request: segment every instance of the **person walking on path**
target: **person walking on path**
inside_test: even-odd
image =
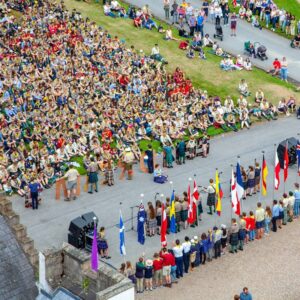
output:
[[[235,13],[235,11],[231,16],[230,20],[231,36],[236,36],[237,22],[237,17]]]
[[[240,295],[240,300],[252,300],[252,296],[249,292],[249,291],[247,287],[244,287],[243,290]]]
[[[38,209],[38,201],[39,191],[41,188],[41,186],[37,179],[34,179],[32,183],[29,184],[29,188],[32,202],[32,209]]]
[[[72,194],[73,196],[73,200],[76,200],[77,181],[77,179],[80,175],[73,165],[70,165],[69,170],[65,173],[64,177],[67,181],[67,199],[66,197],[65,201],[70,201],[71,197]]]
[[[165,13],[165,18],[168,19],[170,18],[170,0],[164,0],[163,3],[163,5]]]
[[[92,194],[93,192],[93,185],[95,188],[95,192],[98,192],[98,175],[99,167],[94,157],[91,157],[91,162],[89,166],[87,172],[88,170],[88,179],[89,189],[88,193]]]
[[[285,80],[283,81],[287,82],[288,66],[288,63],[287,62],[286,57],[283,57],[281,63],[280,76],[281,80]]]

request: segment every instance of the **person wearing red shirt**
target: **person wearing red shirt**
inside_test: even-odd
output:
[[[153,261],[154,279],[154,285],[155,287],[159,287],[162,286],[163,272],[162,274],[163,264],[163,259],[158,255],[160,254],[156,253],[155,252]]]
[[[62,134],[61,134],[57,141],[56,146],[57,149],[60,149],[64,144],[65,146],[65,139],[64,139]]]
[[[279,60],[277,59],[279,58],[275,58],[275,59],[272,64],[273,65],[273,69],[272,69],[267,72],[272,74],[272,76],[275,76],[279,74],[281,68],[281,64]]]
[[[255,219],[253,211],[250,211],[249,215],[250,216],[246,218],[246,224],[249,234],[249,240],[252,241],[255,239]]]
[[[171,288],[171,275],[170,277],[171,271],[171,267],[173,260],[174,259],[174,263],[176,262],[172,254],[168,252],[167,248],[163,248],[161,252],[160,256],[163,260],[163,265],[162,263],[163,269],[162,268],[163,275],[165,278],[166,286]]]

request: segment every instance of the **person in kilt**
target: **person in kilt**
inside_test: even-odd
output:
[[[179,200],[179,197],[177,196],[175,196],[175,211],[176,227],[176,232],[180,232],[180,224],[182,220],[181,221],[181,216],[182,206]]]
[[[95,187],[95,192],[98,192],[98,175],[99,167],[94,157],[91,157],[91,162],[89,166],[87,172],[88,170],[88,181],[89,189],[88,193],[92,194],[93,192],[93,187]]]
[[[105,179],[104,183],[108,185],[109,186],[113,186],[114,184],[114,174],[112,164],[110,160],[107,163],[107,165],[105,169]]]
[[[207,205],[209,209],[209,210],[208,214],[212,215],[214,208],[214,213],[215,211],[215,202],[216,194],[215,185],[213,179],[210,179],[209,182],[210,183],[206,190],[207,194],[208,192],[207,201]]]

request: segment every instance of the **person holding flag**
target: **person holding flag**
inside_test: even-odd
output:
[[[222,201],[223,193],[220,182],[219,181],[219,176],[217,168],[216,171],[216,201],[217,199],[216,207],[216,211],[219,217],[220,215],[221,217],[222,207]]]
[[[267,195],[267,182],[268,170],[266,162],[264,155],[263,154],[262,169],[262,195],[265,196]]]

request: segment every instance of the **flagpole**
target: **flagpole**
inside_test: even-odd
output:
[[[242,213],[243,211],[243,201],[244,195],[242,195],[242,199],[239,199],[240,203],[240,207]],[[237,160],[239,164],[240,172],[241,170],[241,164],[240,160],[241,162],[240,155],[238,155],[237,158]],[[244,193],[245,195],[245,190]],[[231,225],[231,222],[230,223]]]
[[[274,163],[273,178],[273,190],[272,197],[272,201],[274,200],[275,192],[275,170],[276,164],[275,166],[276,152],[276,144],[274,144]]]
[[[196,210],[196,215],[197,219],[196,224],[198,228],[199,225],[199,215],[198,206],[200,202],[201,201],[200,196],[200,192],[199,194],[198,201],[199,203],[197,203]],[[194,178],[195,182],[196,182],[195,178],[196,180],[196,174],[194,174]],[[194,190],[194,187],[193,188]],[[194,194],[194,191],[193,192]]]
[[[216,204],[218,203],[215,203],[214,213],[214,221],[216,227]],[[218,172],[218,168],[216,168],[216,174]],[[218,190],[220,194],[219,188],[218,186]],[[215,202],[216,202],[216,196],[215,198]],[[218,197],[217,200],[218,202]]]

